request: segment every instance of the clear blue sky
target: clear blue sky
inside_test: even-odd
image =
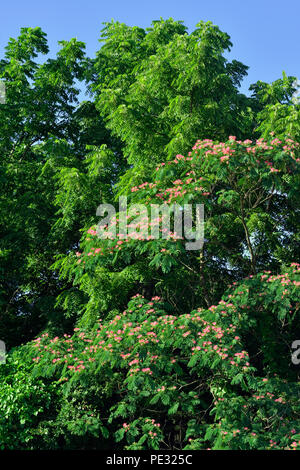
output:
[[[300,0],[292,0],[217,0],[100,0],[11,0],[0,3],[0,56],[3,56],[3,50],[9,38],[17,36],[21,26],[39,26],[47,33],[52,56],[57,50],[57,40],[76,37],[87,44],[87,52],[91,57],[99,47],[98,41],[103,22],[114,19],[132,26],[148,27],[154,19],[171,17],[176,20],[183,20],[189,32],[193,31],[197,22],[201,20],[210,20],[230,35],[233,46],[229,58],[239,60],[250,67],[248,77],[243,81],[242,91],[246,92],[250,84],[259,80],[269,82],[281,77],[283,69],[287,74],[300,78],[300,50],[299,43],[300,21]]]

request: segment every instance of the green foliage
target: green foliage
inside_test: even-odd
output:
[[[258,125],[257,129],[265,138],[270,132],[275,132],[278,137],[283,137],[287,135],[298,141],[300,137],[300,111],[299,98],[297,98],[297,94],[299,87],[296,77],[288,77],[283,71],[283,78],[275,81],[271,85],[260,81],[250,87],[253,92],[252,96],[259,100],[258,106],[259,112],[257,116]]]
[[[51,338],[46,333],[26,346],[27,371],[31,360],[34,365],[30,380],[39,383],[40,394],[48,384],[56,384],[52,394],[58,397],[59,405],[49,424],[53,436],[61,436],[51,446],[73,447],[78,435],[89,441],[89,436],[95,436],[94,446],[102,448],[110,438],[110,448],[121,445],[127,449],[154,449],[178,447],[188,449],[200,449],[209,447],[215,449],[286,449],[300,446],[295,435],[299,433],[299,387],[296,371],[289,367],[290,357],[289,345],[294,334],[299,334],[299,266],[295,263],[280,275],[260,274],[230,288],[218,304],[207,309],[200,309],[178,316],[166,313],[166,305],[158,296],[149,301],[140,295],[134,296],[125,311],[112,315],[111,320],[97,322],[92,330],[76,328],[73,335]],[[6,416],[12,421],[16,407],[7,408],[8,396],[4,401]],[[19,383],[19,375],[9,375],[5,382]],[[274,304],[274,293],[282,299],[281,311]],[[34,424],[29,421],[27,431],[30,437],[34,432]],[[45,435],[41,435],[37,447],[45,445]],[[37,428],[48,424],[40,416]],[[38,407],[38,395],[33,402]],[[25,412],[31,415],[31,405]]]
[[[91,221],[99,201],[99,193],[95,196],[93,186],[101,186],[103,199],[110,197],[111,189],[122,163],[115,164],[114,157],[119,155],[116,141],[111,139],[92,102],[85,102],[78,106],[79,90],[75,82],[84,80],[88,64],[84,51],[85,45],[77,40],[61,41],[56,58],[35,62],[37,54],[48,54],[46,35],[38,28],[22,28],[19,38],[9,40],[5,56],[0,62],[0,78],[4,80],[6,89],[6,103],[0,105],[0,145],[1,155],[0,178],[1,182],[0,207],[2,217],[0,251],[1,255],[0,288],[0,336],[9,347],[25,342],[44,328],[62,333],[70,325],[61,321],[62,308],[55,308],[57,295],[71,286],[60,281],[50,268],[56,256],[73,248],[80,236],[79,230]],[[111,149],[106,148],[111,141]]]
[[[39,28],[22,28],[18,38],[10,39],[0,63],[0,79],[5,82],[6,102],[0,105],[0,208],[2,218],[0,244],[0,336],[9,351],[6,363],[0,365],[0,449],[106,449],[113,450],[168,449],[300,450],[300,408],[299,369],[291,360],[293,340],[299,339],[299,223],[299,107],[295,78],[285,76],[269,85],[260,81],[250,87],[251,98],[238,92],[248,67],[237,61],[224,58],[232,46],[229,35],[210,22],[199,21],[191,34],[181,21],[158,19],[145,29],[113,21],[105,23],[101,35],[102,46],[93,60],[85,56],[85,44],[75,39],[59,42],[60,48],[55,58],[45,58],[49,51],[45,33]],[[186,249],[187,233],[177,234],[170,205],[182,210],[186,204],[204,204],[204,245],[195,251]],[[117,213],[103,229],[107,237],[101,240],[96,233],[96,210],[101,203],[113,204]],[[126,196],[129,204],[141,204],[139,213],[128,212],[126,220],[131,230],[123,237],[118,225],[121,217],[118,196]],[[148,221],[152,204],[161,204],[167,210]],[[86,85],[90,99],[79,103],[79,89]],[[170,216],[170,232],[163,226]]]
[[[114,307],[124,308],[130,294],[135,292],[157,294],[167,299],[178,313],[200,306],[208,307],[218,301],[228,284],[249,275],[265,269],[278,270],[282,264],[291,264],[299,249],[299,197],[299,144],[289,139],[282,141],[272,137],[267,141],[261,138],[254,142],[249,140],[238,141],[232,135],[227,142],[197,141],[188,156],[178,155],[173,160],[159,164],[150,180],[132,188],[128,195],[129,203],[144,203],[145,213],[134,216],[127,215],[127,221],[135,230],[125,236],[119,229],[120,213],[112,219],[106,231],[106,239],[99,239],[94,226],[89,229],[83,239],[79,251],[61,259],[54,265],[64,277],[74,278],[74,282],[88,297],[83,320],[93,323],[98,312],[105,314]],[[171,224],[169,238],[164,237],[163,225],[170,215],[160,213],[161,220],[153,218],[149,221],[153,204],[175,204],[181,208],[187,203],[204,203],[205,229],[204,238],[208,239],[199,255],[199,250],[186,250],[186,237],[175,237]],[[160,239],[151,239],[152,229],[157,229]]]
[[[95,61],[95,75],[92,87],[95,93],[97,108],[106,121],[109,129],[124,142],[124,154],[130,163],[144,167],[146,172],[149,165],[166,158],[170,158],[177,153],[186,152],[197,138],[206,138],[223,139],[233,132],[242,137],[251,134],[251,115],[250,104],[245,96],[239,93],[237,87],[246,73],[247,67],[237,61],[228,62],[222,54],[232,46],[228,35],[210,22],[197,24],[197,29],[188,35],[184,26],[178,21],[162,19],[152,23],[152,27],[145,31],[140,28],[126,26],[117,22],[106,23],[103,33],[105,43],[100,50]]]
[[[19,349],[9,356],[7,363],[1,366],[0,371],[1,384],[0,391],[0,427],[1,449],[27,449],[33,448],[37,445],[43,435],[47,434],[43,426],[43,420],[50,417],[55,408],[56,388],[55,382],[48,384],[40,380],[35,379],[31,374],[32,367],[26,358],[26,351]]]

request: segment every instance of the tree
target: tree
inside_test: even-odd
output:
[[[70,449],[87,448],[116,450],[165,449],[229,449],[233,450],[270,449],[292,450],[300,448],[299,407],[299,384],[297,380],[297,368],[291,365],[289,345],[299,331],[299,264],[295,263],[277,275],[267,272],[253,276],[229,288],[218,304],[206,309],[198,308],[187,314],[176,316],[170,306],[157,296],[149,300],[140,295],[134,295],[124,312],[112,313],[109,320],[98,319],[91,330],[75,328],[74,334],[51,338],[45,334],[15,352],[9,363],[1,370],[0,431],[2,448],[9,449]],[[26,396],[30,384],[32,400],[28,402],[17,400],[10,406],[10,393]],[[24,370],[28,371],[20,385],[19,379]],[[13,422],[15,433],[12,441],[10,432]],[[18,373],[12,373],[19,363]]]
[[[259,81],[249,87],[252,92],[252,97],[256,103],[258,113],[257,116],[257,121],[258,125],[257,130],[264,138],[273,131],[280,138],[288,136],[293,139],[299,141],[300,135],[299,122],[300,124],[299,105],[299,98],[297,98],[297,93],[299,86],[296,77],[288,77],[283,71],[283,78],[277,80],[270,84]]]
[[[229,36],[210,22],[197,24],[197,29],[188,35],[182,23],[171,18],[165,21],[161,19],[152,23],[152,27],[145,30],[115,22],[107,23],[102,33],[104,43],[97,55],[94,65],[95,72],[93,82],[91,87],[95,94],[97,108],[105,120],[109,129],[124,142],[124,153],[131,165],[153,166],[154,163],[187,151],[197,138],[223,139],[233,132],[240,137],[251,136],[252,115],[249,100],[237,90],[248,68],[236,60],[229,62],[223,56],[224,51],[230,50],[231,44]],[[125,177],[130,177],[130,171]]]
[[[293,76],[268,84],[259,81],[251,87],[253,95],[248,98],[237,91],[247,67],[236,61],[228,62],[223,55],[231,46],[229,36],[211,23],[200,22],[190,35],[182,22],[161,19],[145,30],[111,21],[102,30],[103,45],[94,61],[85,56],[83,42],[63,40],[56,58],[37,62],[37,55],[49,53],[45,34],[38,28],[22,28],[19,38],[10,40],[0,66],[0,79],[6,83],[7,101],[0,105],[1,207],[0,337],[9,351],[6,362],[0,365],[0,449],[186,449],[300,449],[299,406],[299,377],[293,343],[299,336],[299,264],[295,261],[299,253],[299,103],[294,97],[297,88]],[[204,242],[190,249],[196,237],[181,226],[188,204],[204,206]],[[88,84],[90,99],[79,103],[77,82]],[[98,222],[98,217],[104,204],[109,203],[112,216]],[[197,226],[202,216],[190,211],[188,221]],[[129,211],[120,210],[118,196],[126,197]],[[119,224],[125,216],[128,232]]]
[[[78,172],[85,170],[86,145],[110,144],[109,132],[105,130],[102,120],[97,119],[94,104],[88,101],[77,108],[79,90],[75,86],[75,80],[84,80],[88,63],[84,53],[85,44],[75,40],[59,42],[61,47],[55,59],[49,59],[39,65],[35,60],[38,54],[48,54],[48,48],[45,34],[38,28],[22,28],[20,36],[9,41],[4,59],[0,61],[0,76],[6,85],[6,103],[0,106],[1,136],[0,140],[1,158],[1,181],[0,204],[2,217],[1,226],[1,266],[0,293],[1,297],[0,336],[10,347],[32,338],[47,325],[51,328],[62,328],[61,309],[55,309],[56,298],[64,285],[50,268],[56,254],[70,250],[79,239],[79,231],[93,213],[95,208],[86,206],[78,215],[74,210],[69,227],[63,226],[64,232],[58,229],[57,223],[61,217],[61,213],[57,213],[61,199],[59,193],[60,182],[65,177],[68,168],[69,178]],[[85,203],[90,195],[86,194]],[[66,185],[67,179],[61,184]],[[66,219],[65,212],[62,218]]]
[[[99,238],[94,224],[85,234],[79,251],[61,257],[55,265],[66,278],[74,278],[74,283],[89,297],[81,320],[93,323],[100,311],[104,315],[113,308],[124,308],[133,292],[163,296],[178,313],[198,307],[208,307],[218,301],[228,284],[267,269],[278,271],[282,265],[292,263],[299,250],[299,197],[299,144],[288,138],[283,142],[272,136],[267,142],[262,138],[254,142],[249,140],[239,141],[232,135],[227,142],[214,142],[208,139],[196,142],[188,156],[178,154],[174,159],[162,163],[154,170],[152,179],[131,188],[128,197],[128,204],[143,203],[146,212],[130,216],[130,208],[127,212],[127,226],[136,227],[133,234],[124,236],[119,224],[120,212],[109,222],[106,232],[107,239]],[[187,204],[204,204],[206,242],[201,250],[186,250],[186,239],[174,235],[173,224],[168,238],[163,236],[163,220],[168,218],[169,214],[158,213],[161,221],[152,216],[153,205],[161,203],[166,208],[175,204],[182,208]],[[150,235],[155,225],[159,230],[159,238],[152,239]]]

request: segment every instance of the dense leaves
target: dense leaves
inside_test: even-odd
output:
[[[299,215],[299,144],[290,138],[281,142],[278,138],[239,141],[231,135],[229,141],[222,143],[206,140],[197,142],[187,157],[179,154],[172,160],[158,165],[152,179],[132,188],[128,197],[130,203],[144,203],[144,213],[126,215],[129,227],[127,236],[120,230],[121,212],[112,219],[106,230],[106,240],[99,240],[95,226],[89,228],[79,251],[61,259],[56,265],[64,276],[74,276],[74,281],[89,297],[84,318],[91,317],[93,322],[98,311],[104,313],[116,306],[124,307],[124,299],[135,290],[148,292],[162,296],[169,301],[177,313],[200,306],[208,307],[219,299],[228,284],[263,269],[279,269],[281,264],[291,263],[299,251],[298,225]],[[167,233],[163,223],[170,219],[169,211],[163,212],[164,207],[176,204],[178,209],[188,203],[200,203],[204,205],[206,242],[201,250],[187,250],[184,233],[178,235],[174,229]],[[162,211],[152,216],[153,204],[163,204]],[[155,231],[159,232],[160,238],[154,238]]]
[[[22,425],[28,412],[29,417],[43,412],[48,402],[44,399],[43,406],[39,408],[39,394],[43,393],[47,396],[55,383],[51,404],[60,401],[49,422],[41,418],[37,426],[30,422],[26,443],[35,438],[37,447],[52,446],[76,446],[76,435],[95,436],[94,446],[104,448],[109,438],[111,447],[118,446],[121,440],[127,449],[161,448],[230,449],[273,448],[282,449],[300,447],[299,432],[299,385],[295,382],[297,370],[290,366],[290,343],[295,334],[299,334],[299,265],[295,264],[279,275],[273,277],[269,272],[245,279],[243,283],[230,288],[217,305],[178,316],[171,313],[171,309],[158,296],[149,301],[139,294],[130,301],[126,310],[104,321],[99,319],[92,330],[76,328],[73,335],[51,338],[46,333],[23,348],[23,360],[32,370],[29,380],[33,382],[32,395],[36,411],[25,409],[18,419]],[[13,376],[7,364],[9,372],[5,383],[11,381],[10,387],[23,387],[16,392],[19,400],[26,400],[26,386],[20,378],[20,373]],[[1,407],[6,413],[6,418],[13,419],[16,407],[6,409],[11,397],[3,394]],[[3,438],[7,446],[15,447],[8,436]]]
[[[159,19],[146,29],[114,22],[106,23],[101,33],[101,47],[93,60],[85,56],[85,44],[74,39],[62,41],[55,59],[45,57],[49,52],[45,33],[39,28],[22,28],[18,39],[10,39],[0,66],[0,79],[5,82],[6,100],[0,107],[0,207],[2,216],[0,250],[0,336],[9,351],[5,363],[0,364],[0,449],[235,449],[300,449],[300,412],[299,365],[292,358],[294,341],[300,340],[299,295],[299,108],[295,78],[286,76],[268,85],[260,81],[250,87],[253,96],[247,97],[238,90],[248,68],[237,60],[228,61],[225,56],[232,46],[229,36],[210,22],[199,22],[190,35],[181,21]],[[204,243],[192,250],[193,236],[172,223],[181,218],[188,204],[204,207]],[[107,202],[116,210],[106,222],[96,208]],[[86,86],[90,99],[79,102],[79,92]],[[192,214],[191,221],[197,226],[199,215]],[[120,228],[121,221],[128,225],[128,232]],[[128,211],[123,210],[119,202],[127,203]]]

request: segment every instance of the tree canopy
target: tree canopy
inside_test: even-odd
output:
[[[293,449],[300,448],[299,366],[292,360],[293,342],[300,339],[299,304],[299,206],[300,112],[296,78],[285,75],[270,84],[260,81],[251,85],[249,97],[239,91],[248,67],[237,60],[229,61],[225,56],[232,46],[229,35],[210,22],[199,21],[191,34],[181,21],[159,19],[145,29],[112,21],[104,24],[96,58],[86,57],[85,44],[75,39],[60,42],[56,58],[50,58],[46,35],[40,28],[22,28],[18,38],[10,39],[0,63],[0,79],[5,85],[5,101],[0,103],[0,206],[1,210],[0,265],[0,339],[5,342],[8,353],[5,363],[0,364],[0,449]],[[204,210],[204,244],[197,250],[187,250],[185,236],[163,228],[170,207],[183,208],[202,203]],[[126,215],[130,230],[126,235],[117,230],[121,218],[120,197],[130,205],[143,205],[139,214]],[[99,204],[110,204],[116,215],[104,227],[107,236],[99,239]],[[150,219],[153,205],[167,208]],[[79,99],[82,89],[89,99]]]

